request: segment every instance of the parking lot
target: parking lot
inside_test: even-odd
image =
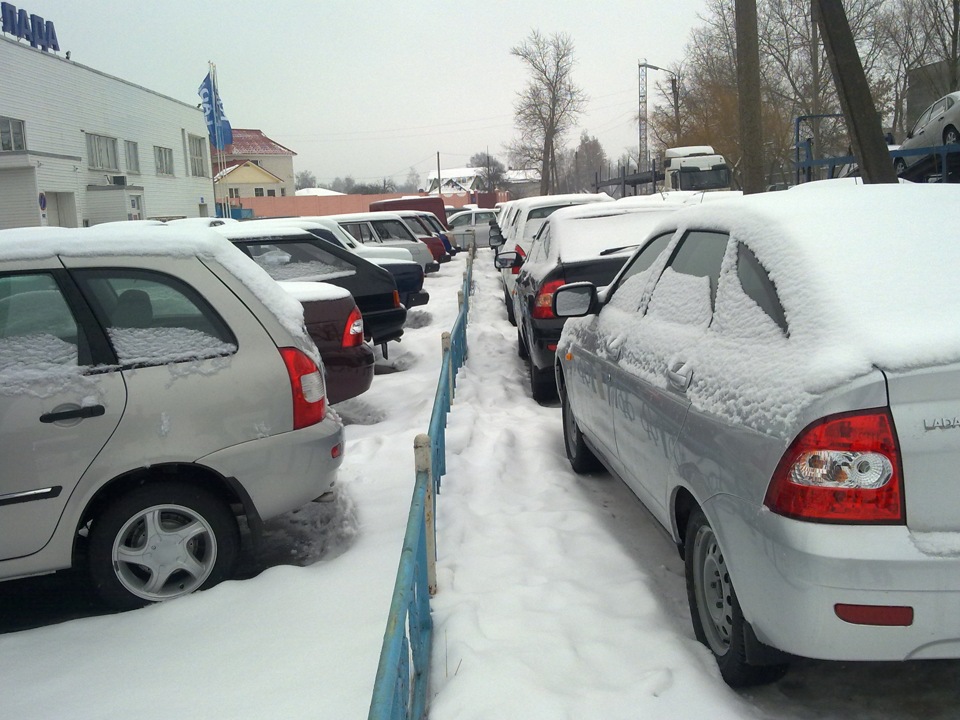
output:
[[[515,329],[507,323],[488,251],[483,251],[475,269],[475,292],[469,330],[470,359],[462,372],[448,430],[448,469],[438,501],[440,590],[433,602],[435,633],[431,717],[586,717],[607,716],[777,718],[953,718],[960,663],[953,661],[855,664],[801,661],[775,686],[737,693],[723,685],[708,653],[692,638],[681,564],[672,545],[626,487],[603,473],[577,478],[563,456],[559,406],[536,404],[529,395],[524,364],[515,354]],[[259,555],[245,558],[246,575],[253,575],[171,603],[117,615],[99,615],[79,580],[68,575],[4,583],[4,633],[0,638],[0,713],[19,718],[169,717],[363,717],[367,710],[412,484],[412,440],[426,425],[439,363],[439,334],[454,320],[462,260],[456,260],[428,281],[431,303],[416,312],[403,342],[390,352],[368,394],[337,407],[347,426],[347,449],[336,502],[279,518]]]

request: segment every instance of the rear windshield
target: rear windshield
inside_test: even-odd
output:
[[[414,241],[415,239],[410,231],[401,220],[381,220],[373,221],[372,224],[382,240],[405,240]]]

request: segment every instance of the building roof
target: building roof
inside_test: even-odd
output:
[[[232,128],[233,144],[226,147],[228,154],[235,155],[284,155],[295,156],[295,152],[268,138],[261,130]]]
[[[272,178],[274,182],[283,183],[282,179],[251,161],[250,160],[234,160],[226,162],[223,166],[215,166],[214,182],[219,183],[231,173],[239,168],[246,166],[254,168],[260,172]]]

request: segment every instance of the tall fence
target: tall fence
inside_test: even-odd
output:
[[[444,332],[441,339],[442,363],[428,433],[418,435],[414,442],[416,478],[405,535],[377,672],[368,720],[419,720],[424,716],[428,690],[433,626],[428,598],[437,591],[435,570],[436,538],[434,519],[441,477],[446,471],[445,435],[446,419],[454,397],[456,374],[467,358],[466,331],[475,248],[471,248],[467,260],[462,289],[458,292],[460,311],[450,332]]]

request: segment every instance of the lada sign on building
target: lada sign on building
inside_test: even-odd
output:
[[[45,52],[52,50],[56,52],[60,51],[54,23],[35,14],[29,14],[25,9],[19,9],[13,4],[3,1],[0,5],[0,29],[3,33],[13,35],[19,39],[28,41],[32,47],[41,49]]]

